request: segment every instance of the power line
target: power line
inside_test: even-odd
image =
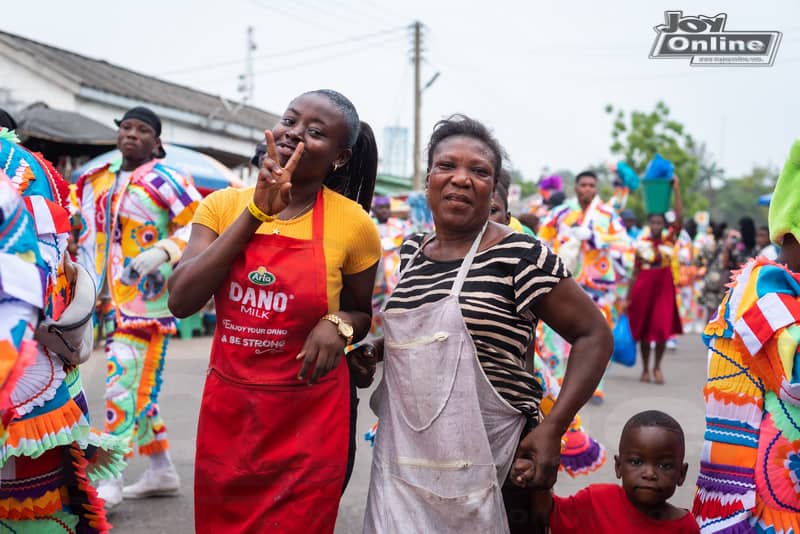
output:
[[[384,19],[380,24],[391,23],[396,23],[397,20],[402,20],[410,18],[393,11],[387,6],[378,7],[373,2],[363,2],[363,1],[356,4],[358,8],[364,8],[371,11],[371,14],[364,10],[357,11],[356,14],[360,13],[363,16],[371,17],[374,21],[376,17]],[[354,4],[349,4],[343,5],[343,3],[337,0],[327,0],[326,3],[336,5],[338,4],[341,9],[345,9],[353,12]]]
[[[320,12],[330,17],[334,18],[334,20],[339,20],[346,19],[348,22],[358,24],[363,24],[365,20],[359,20],[349,13],[346,13],[340,10],[332,9],[324,4],[322,5],[312,2],[309,0],[294,0],[294,4],[304,4],[311,10]]]
[[[386,45],[400,42],[401,35],[397,35],[387,39],[369,43],[369,47],[360,46],[356,48],[341,50],[331,54],[308,59],[303,61],[287,63],[266,69],[259,70],[253,73],[254,76],[259,76],[265,74],[290,70],[306,66],[325,62],[334,59],[338,59],[342,57],[369,51],[386,46]],[[205,80],[197,83],[209,84],[220,81],[226,80],[230,80],[230,76],[226,76]]]
[[[322,25],[315,21],[307,19],[303,16],[299,16],[295,13],[290,12],[280,7],[276,7],[274,3],[268,6],[264,5],[258,0],[251,0],[252,4],[263,9],[276,12],[290,19],[294,22],[298,22],[321,29],[328,32],[336,32],[337,29]]]
[[[365,52],[369,52],[375,49],[392,43],[399,42],[399,35],[392,38],[372,43],[367,47],[362,46],[349,50],[343,51],[339,51],[333,54],[310,59],[306,61],[290,63],[277,67],[255,72],[256,77],[263,74],[295,69],[295,68],[319,63],[349,55]]]
[[[259,60],[270,59],[298,54],[320,49],[371,39],[384,36],[402,31],[405,32],[407,28],[403,26],[388,29],[378,32],[374,32],[348,38],[295,49],[287,50],[253,57],[253,60]],[[163,75],[178,74],[208,70],[244,63],[246,59],[238,59],[213,63],[209,63],[165,72],[157,73],[158,76]]]

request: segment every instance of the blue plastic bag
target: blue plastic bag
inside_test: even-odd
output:
[[[612,361],[628,367],[634,366],[636,362],[637,349],[635,340],[633,339],[627,315],[623,315],[619,319],[613,331],[614,341],[614,350],[612,356]]]
[[[645,171],[644,179],[671,179],[674,173],[674,167],[673,163],[666,159],[658,153],[656,153],[653,159],[649,163]]]

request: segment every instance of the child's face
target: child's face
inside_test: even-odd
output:
[[[491,220],[499,224],[508,225],[510,221],[510,216],[498,192],[496,190],[492,196],[491,204],[490,219]]]
[[[674,493],[677,486],[683,485],[689,464],[684,463],[684,445],[678,433],[661,427],[651,427],[639,427],[628,430],[621,439],[619,456],[615,456],[615,469],[617,478],[622,480],[622,485],[631,503],[644,512],[654,511],[663,506]]]

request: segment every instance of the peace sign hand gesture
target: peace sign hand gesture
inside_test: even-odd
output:
[[[253,197],[253,201],[258,208],[268,215],[273,216],[285,209],[291,201],[291,179],[304,149],[304,142],[299,142],[285,167],[281,167],[273,134],[270,130],[265,130],[265,136],[267,147],[267,153],[261,165]]]

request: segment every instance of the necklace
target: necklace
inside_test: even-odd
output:
[[[283,222],[289,222],[299,217],[307,212],[312,207],[316,200],[316,197],[308,204],[299,211],[294,215],[284,220],[280,220]],[[277,227],[272,230],[272,235],[279,235],[280,231]],[[279,220],[281,219],[276,219]]]

